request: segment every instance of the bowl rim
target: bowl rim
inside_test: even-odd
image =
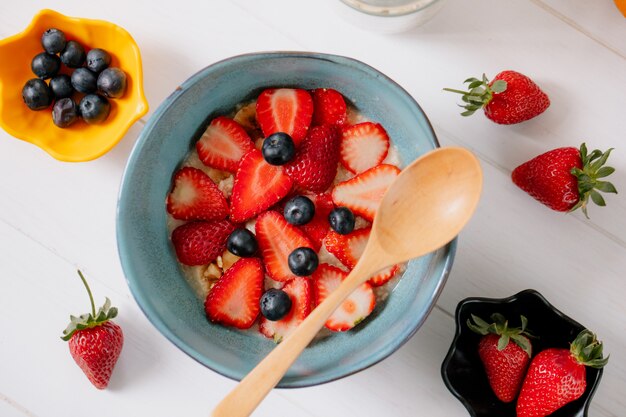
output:
[[[137,43],[130,33],[122,27],[114,23],[104,20],[65,15],[52,9],[45,8],[36,13],[24,30],[0,40],[0,47],[22,39],[31,34],[39,20],[46,16],[59,20],[74,22],[79,22],[84,25],[101,25],[126,34],[131,41],[129,45],[135,56],[137,67],[137,75],[133,80],[139,87],[139,97],[135,107],[134,115],[118,129],[117,133],[111,135],[111,139],[107,145],[95,151],[81,155],[59,153],[52,147],[42,144],[40,140],[33,139],[23,132],[15,130],[0,117],[0,127],[10,135],[16,138],[32,144],[43,150],[55,159],[65,162],[85,162],[97,159],[108,152],[121,141],[132,125],[146,115],[149,109],[149,105],[145,95],[143,83],[143,66],[140,49]],[[4,86],[0,78],[0,87]]]
[[[178,86],[159,106],[149,119],[132,149],[123,173],[119,189],[116,216],[116,236],[119,256],[126,281],[132,295],[140,309],[156,329],[178,348],[197,362],[217,373],[235,381],[240,381],[243,376],[239,376],[228,368],[200,354],[170,330],[159,315],[144,300],[140,289],[129,276],[131,260],[124,250],[125,245],[120,226],[122,200],[125,188],[132,174],[131,172],[148,137],[163,114],[179,100],[183,92],[211,71],[224,65],[229,65],[240,60],[264,58],[300,58],[326,60],[336,64],[352,66],[372,74],[390,84],[402,92],[422,115],[432,136],[435,150],[441,146],[430,121],[418,102],[399,84],[378,70],[358,60],[344,56],[324,53],[295,51],[267,51],[241,54],[229,57],[211,64],[198,71]],[[338,376],[332,377],[317,378],[313,375],[295,379],[286,383],[279,382],[276,388],[301,388],[319,385],[341,379],[373,366],[388,357],[408,341],[419,329],[428,317],[444,287],[450,272],[456,252],[458,236],[439,250],[444,250],[441,276],[431,297],[432,301],[423,317],[414,324],[410,331],[373,357],[368,363],[360,364],[350,371]]]
[[[442,363],[440,370],[444,384],[448,389],[463,405],[472,417],[476,417],[476,412],[468,401],[454,387],[448,376],[447,371],[454,354],[457,348],[457,344],[464,324],[460,322],[461,309],[467,304],[473,303],[474,304],[483,303],[498,304],[515,303],[520,297],[529,296],[537,299],[550,309],[563,320],[568,322],[574,327],[587,328],[562,312],[551,303],[540,293],[534,289],[526,289],[507,297],[501,298],[475,297],[468,297],[460,301],[457,305],[454,316],[456,329],[455,334],[448,351]],[[587,398],[584,403],[583,412],[583,416],[587,417],[590,404],[601,379],[603,374],[604,368],[599,368],[597,378],[590,384],[588,384],[589,393]]]

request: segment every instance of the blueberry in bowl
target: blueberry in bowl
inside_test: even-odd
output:
[[[100,123],[107,119],[111,106],[106,98],[97,94],[88,94],[82,98],[79,104],[79,109],[80,115],[84,121],[90,124],[95,124]]]
[[[29,80],[22,89],[22,97],[25,104],[32,110],[42,110],[49,107],[53,100],[53,95],[52,91],[46,82],[38,78]]]
[[[42,79],[48,79],[54,77],[58,72],[61,66],[61,62],[58,56],[49,54],[45,52],[41,52],[34,57],[31,63],[31,68],[34,74]]]
[[[495,299],[476,297],[466,298],[458,304],[455,315],[456,323],[456,332],[449,350],[442,364],[441,373],[445,384],[452,394],[460,400],[472,417],[517,417],[517,401],[503,402],[496,396],[489,383],[478,349],[481,336],[470,329],[467,323],[476,317],[487,318],[497,313],[513,320],[519,320],[520,315],[526,317],[528,323],[527,328],[532,335],[532,357],[551,348],[569,349],[570,345],[586,327],[564,314],[551,304],[537,291],[528,289],[507,298]],[[586,366],[586,389],[580,398],[568,403],[552,413],[550,417],[586,417],[591,400],[602,376],[602,370]]]
[[[97,88],[97,75],[90,70],[86,68],[78,68],[71,74],[71,84],[74,89],[79,92],[87,94],[95,93]]]

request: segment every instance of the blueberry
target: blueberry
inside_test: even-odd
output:
[[[63,74],[59,74],[51,79],[49,84],[56,99],[69,97],[73,94],[74,90],[72,86],[70,76]]]
[[[65,46],[63,50],[60,54],[60,58],[63,63],[68,67],[73,68],[77,68],[81,67],[85,60],[86,55],[84,49],[78,42],[74,41],[68,41]]]
[[[31,63],[31,68],[33,72],[37,76],[42,79],[47,79],[52,77],[56,75],[60,69],[61,63],[59,57],[55,55],[51,55],[43,52],[34,57]]]
[[[251,257],[255,255],[258,249],[258,244],[254,234],[245,228],[238,228],[233,231],[228,238],[227,243],[227,249],[234,254],[241,257]]]
[[[331,227],[334,231],[340,234],[345,235],[350,233],[354,230],[355,224],[355,217],[351,210],[346,207],[339,207],[332,210],[330,214],[328,219]]]
[[[317,255],[313,249],[306,247],[300,247],[291,252],[288,258],[288,264],[291,272],[298,276],[309,276],[317,269],[319,262]]]
[[[52,102],[53,98],[53,94],[49,86],[41,79],[36,78],[28,81],[22,89],[22,96],[25,103],[31,110],[40,110],[48,108]]]
[[[56,101],[53,107],[52,114],[54,124],[60,128],[64,128],[69,126],[75,122],[78,118],[78,109],[76,103],[70,98],[63,98]]]
[[[97,82],[97,88],[106,96],[112,98],[117,98],[122,97],[126,89],[126,76],[124,72],[118,68],[107,68],[102,71],[98,77]]]
[[[292,302],[288,294],[284,291],[279,289],[271,288],[263,294],[260,300],[260,307],[262,315],[270,321],[275,321],[279,320],[287,315],[291,309],[292,305]]]
[[[82,98],[79,104],[79,112],[82,117],[87,123],[92,124],[100,123],[108,117],[110,110],[110,104],[106,98],[96,94],[88,94]]]
[[[97,88],[97,75],[93,73],[93,72],[86,68],[78,68],[71,74],[71,83],[74,89],[79,92],[87,94],[94,93]]]
[[[102,49],[94,48],[87,53],[86,58],[86,65],[92,72],[99,73],[105,69],[110,65],[111,61],[111,57],[109,53]]]
[[[49,54],[56,54],[60,53],[64,49],[66,45],[66,41],[65,34],[61,31],[55,28],[50,28],[45,31],[42,36],[41,41],[43,47],[45,51]]]
[[[280,131],[269,136],[263,141],[262,152],[265,159],[270,165],[282,165],[293,159],[295,155],[295,145],[292,138],[287,134]]]
[[[296,196],[289,200],[285,205],[284,211],[283,211],[285,219],[291,224],[296,225],[303,225],[308,223],[313,219],[315,212],[315,206],[311,199],[304,196]]]

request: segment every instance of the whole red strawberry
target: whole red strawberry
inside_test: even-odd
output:
[[[580,207],[588,218],[587,207],[590,198],[596,205],[603,206],[607,205],[599,192],[617,193],[615,188],[610,182],[599,180],[614,172],[614,167],[604,166],[612,149],[603,153],[599,150],[595,150],[588,154],[586,146],[583,142],[579,150],[573,147],[558,148],[540,155],[514,169],[512,173],[512,181],[518,186],[540,202],[557,211],[573,211]]]
[[[528,77],[515,71],[507,70],[501,72],[490,82],[483,73],[482,81],[476,78],[468,78],[464,83],[468,83],[469,92],[454,89],[444,88],[445,91],[458,93],[463,95],[462,99],[465,104],[461,106],[466,109],[461,115],[469,116],[482,107],[486,117],[498,124],[516,124],[533,118],[544,112],[550,106],[550,101],[547,95]]]
[[[93,298],[88,285],[82,273],[77,271],[88,292],[91,304],[92,312],[78,317],[70,316],[71,322],[63,332],[62,340],[69,341],[70,352],[75,361],[93,385],[100,390],[107,387],[113,370],[121,352],[123,344],[123,333],[121,328],[111,320],[117,315],[117,308],[112,307],[109,299],[105,297],[105,304],[96,312]]]
[[[601,342],[597,340],[595,334],[587,330],[583,330],[571,344],[570,349],[550,348],[539,353],[533,358],[523,383],[517,403],[517,417],[543,417],[549,415],[566,404],[580,398],[586,390],[586,371],[585,366],[600,368],[606,365],[608,358],[603,358]]]
[[[509,328],[506,318],[498,313],[494,313],[491,317],[494,322],[490,324],[475,315],[471,316],[474,323],[468,319],[467,326],[473,331],[484,336],[479,341],[478,352],[485,369],[490,386],[498,399],[506,403],[511,402],[516,398],[520,388],[532,354],[532,346],[526,331],[527,319],[521,315],[521,328]]]

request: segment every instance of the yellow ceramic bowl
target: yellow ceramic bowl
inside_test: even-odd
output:
[[[74,162],[92,160],[104,154],[120,141],[131,125],[148,112],[148,105],[143,92],[142,66],[139,48],[129,33],[120,27],[105,21],[68,17],[51,10],[43,10],[36,15],[31,23],[23,32],[0,41],[0,116],[0,126],[13,136],[37,145],[58,160]],[[91,126],[83,121],[78,121],[68,128],[58,128],[52,121],[51,109],[32,111],[24,104],[21,93],[23,87],[27,80],[35,77],[30,68],[32,58],[43,50],[40,37],[47,28],[57,28],[64,32],[68,40],[76,40],[88,50],[97,47],[105,50],[112,55],[112,66],[121,68],[127,74],[127,89],[125,95],[118,99],[110,99],[111,111],[105,122]]]

